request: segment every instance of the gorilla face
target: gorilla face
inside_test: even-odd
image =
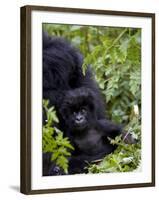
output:
[[[73,130],[80,131],[81,131],[89,127],[96,119],[94,99],[94,95],[92,91],[90,89],[81,87],[77,89],[69,91],[65,96],[63,103],[61,107],[61,114],[64,119],[66,124],[68,125],[70,130],[75,131]]]
[[[76,110],[75,108],[70,108],[70,112],[68,118],[69,124],[70,124],[72,128],[70,129],[77,130],[81,130],[87,127],[88,123],[90,123],[89,120],[90,122],[89,112],[89,108],[85,106],[86,107],[82,106],[84,107],[80,107]]]

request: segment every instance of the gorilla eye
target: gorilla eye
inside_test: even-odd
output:
[[[86,112],[86,108],[84,106],[82,109],[81,107],[81,112],[84,113]]]

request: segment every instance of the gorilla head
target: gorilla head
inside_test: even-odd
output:
[[[65,121],[65,122],[68,126],[70,131],[82,131],[85,129],[90,127],[97,119],[96,112],[96,108],[95,95],[89,88],[85,88],[81,87],[82,88],[76,88],[78,89],[68,91],[65,96],[60,111]]]

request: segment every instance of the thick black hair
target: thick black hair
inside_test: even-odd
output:
[[[90,88],[95,94],[96,102],[98,106],[97,115],[98,119],[105,118],[105,112],[106,108],[100,93],[99,88],[92,74],[93,74],[89,66],[88,67],[85,75],[82,73],[83,57],[81,53],[67,41],[60,37],[51,37],[46,33],[44,31],[43,36],[43,99],[49,99],[50,103],[50,106],[55,106],[57,111],[57,115],[66,91],[82,87]],[[58,117],[61,118],[60,114]]]

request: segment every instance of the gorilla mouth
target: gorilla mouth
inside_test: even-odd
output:
[[[86,128],[87,126],[88,125],[84,122],[80,123],[74,123],[74,129],[78,130],[82,130]]]

